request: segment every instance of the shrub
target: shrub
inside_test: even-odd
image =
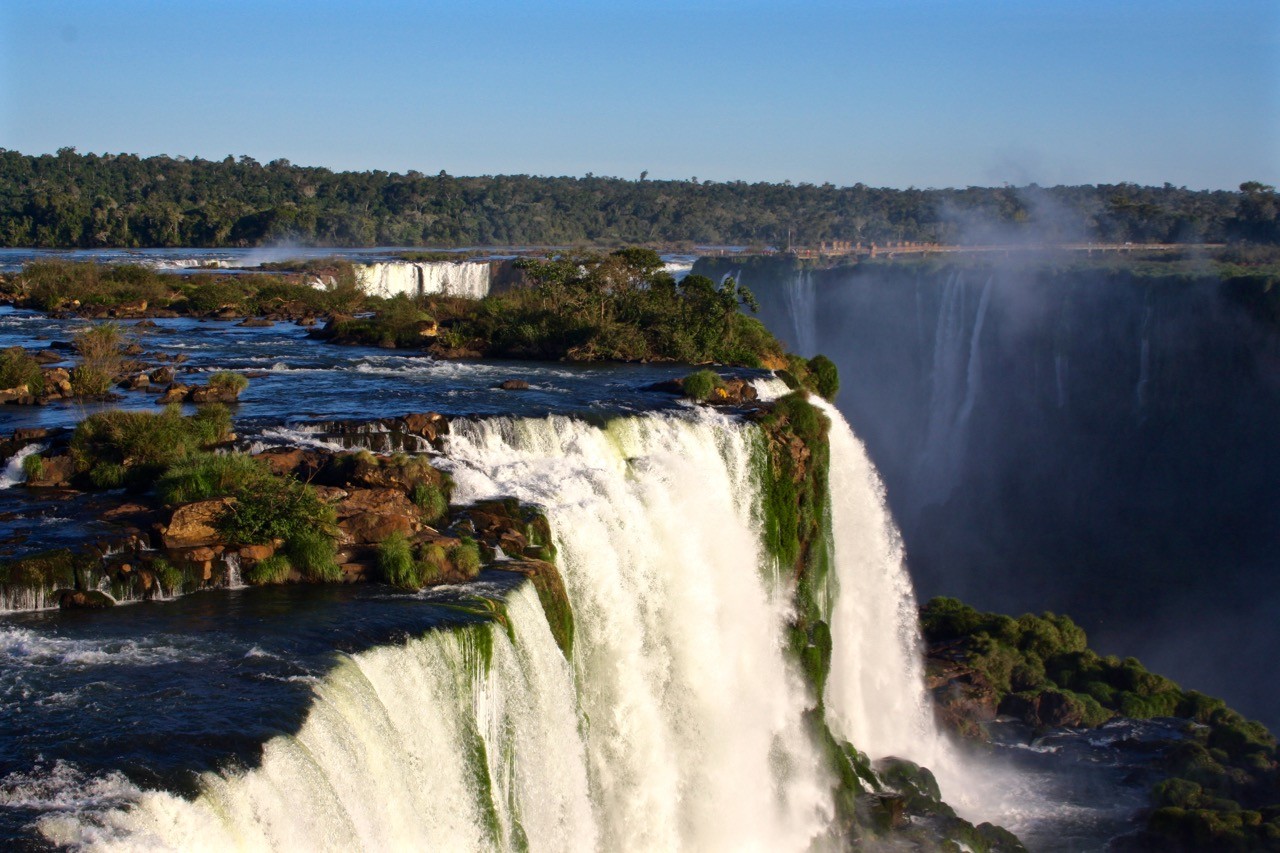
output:
[[[448,512],[448,502],[443,490],[432,482],[421,482],[414,485],[410,494],[411,499],[422,511],[425,519],[430,523],[436,522]]]
[[[305,530],[294,534],[285,544],[285,552],[293,566],[297,568],[308,580],[320,582],[336,582],[342,580],[343,572],[335,561],[336,549],[334,541],[330,536],[315,530]]]
[[[419,574],[419,584],[425,586],[439,581],[449,568],[450,564],[446,550],[438,544],[430,543],[421,548],[417,562],[417,567]]]
[[[834,402],[839,390],[839,383],[838,370],[835,364],[824,355],[818,354],[809,360],[807,366],[812,378],[812,387],[819,395],[830,402]]]
[[[221,444],[227,441],[231,435],[231,428],[232,422],[229,410],[223,405],[219,403],[211,403],[199,407],[194,415],[189,418],[189,428],[197,441],[203,446]]]
[[[685,377],[682,383],[683,391],[687,397],[700,402],[705,402],[713,396],[716,390],[724,388],[725,384],[718,374],[708,369],[703,369]]]
[[[122,370],[123,358],[122,348],[123,336],[120,327],[113,323],[103,323],[83,330],[74,335],[72,341],[82,361],[72,370],[70,379],[74,393],[83,396],[101,396],[108,391],[115,377]]]
[[[288,559],[283,555],[277,554],[257,562],[245,571],[245,577],[248,583],[258,585],[283,583],[288,580],[292,567]]]
[[[77,396],[86,397],[97,397],[104,396],[110,389],[113,376],[107,372],[84,365],[78,365],[71,370],[69,379],[71,386],[72,393]]]
[[[229,433],[229,418],[224,411],[203,411],[190,418],[183,417],[179,406],[170,406],[161,413],[115,410],[97,413],[87,418],[77,426],[70,443],[71,454],[77,473],[88,473],[91,481],[100,487],[111,488],[123,485],[144,485],[171,465],[210,445],[225,441]]]
[[[227,371],[221,371],[213,374],[208,380],[207,386],[212,390],[222,393],[228,393],[237,397],[248,387],[249,381],[243,374]]]
[[[21,347],[12,347],[0,353],[0,389],[10,389],[23,385],[27,386],[28,393],[38,396],[45,391],[44,375],[38,363]]]
[[[234,494],[235,502],[227,507],[218,522],[218,530],[232,544],[263,544],[279,538],[287,542],[300,535],[319,530],[327,534],[333,529],[335,517],[333,509],[323,501],[312,487],[287,476],[268,476],[243,484]]]
[[[22,460],[22,470],[27,480],[37,479],[43,474],[44,464],[43,457],[37,453],[33,453]]]
[[[477,543],[469,537],[463,537],[460,544],[450,549],[448,555],[455,568],[464,576],[473,578],[479,574],[482,563]]]
[[[377,567],[385,582],[391,585],[404,588],[419,588],[418,577],[408,539],[401,533],[394,533],[379,543],[377,551]]]
[[[241,487],[272,475],[264,462],[246,454],[238,453],[221,454],[209,453],[199,453],[175,464],[164,473],[156,484],[157,495],[164,504],[177,504],[210,499],[234,494]]]
[[[774,405],[773,416],[786,419],[795,435],[807,444],[818,442],[825,438],[828,423],[826,417],[808,401],[804,392],[794,392],[778,399]]]
[[[182,588],[184,584],[184,574],[167,559],[161,557],[154,560],[151,564],[151,568],[159,581],[162,590],[171,595],[182,592]]]

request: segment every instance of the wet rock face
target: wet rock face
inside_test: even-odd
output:
[[[102,592],[94,590],[87,591],[73,590],[60,590],[54,593],[60,609],[100,609],[113,606],[115,602],[110,596]]]
[[[966,738],[985,738],[982,724],[996,719],[1000,700],[998,692],[983,674],[949,655],[950,648],[931,647],[926,662],[926,686],[933,694],[936,719],[943,727]]]

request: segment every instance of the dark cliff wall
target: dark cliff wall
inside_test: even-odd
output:
[[[1000,267],[882,263],[818,271],[772,259],[757,262],[701,261],[694,271],[714,277],[736,273],[760,298],[762,320],[795,350],[827,353],[842,369],[840,405],[881,470],[921,597],[947,593],[1000,611],[1055,610],[1076,616],[1103,650],[1133,655],[1193,687],[1226,696],[1243,711],[1280,723],[1280,691],[1269,677],[1269,663],[1280,651],[1280,397],[1280,334],[1248,313],[1216,277],[1153,276],[1056,266],[1048,260]]]

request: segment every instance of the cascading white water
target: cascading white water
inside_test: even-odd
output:
[[[238,552],[229,552],[223,555],[223,560],[227,570],[227,587],[231,589],[240,589],[245,587],[241,574],[241,560]]]
[[[551,634],[534,593],[527,584],[512,594],[506,607],[515,640],[494,624],[431,632],[422,638],[345,657],[316,687],[311,711],[296,735],[280,735],[265,745],[260,767],[243,773],[203,776],[201,795],[192,802],[164,792],[142,793],[130,807],[95,815],[67,814],[45,818],[39,829],[50,842],[90,849],[214,851],[241,850],[474,850],[519,848],[526,839],[530,850],[588,850],[598,848],[570,670]]]
[[[603,849],[804,849],[829,820],[829,784],[803,731],[804,688],[783,656],[783,629],[790,596],[770,583],[759,541],[749,429],[718,415],[702,413],[698,420],[655,415],[614,421],[604,430],[564,418],[480,421],[456,426],[448,448],[459,493],[469,498],[509,494],[548,507],[577,627],[574,660],[582,708],[589,721],[587,751]]]
[[[572,661],[564,660],[528,583],[508,598],[511,639],[497,623],[446,631],[346,657],[320,682],[300,731],[270,741],[256,769],[206,776],[194,802],[161,792],[142,793],[129,809],[45,818],[40,830],[52,842],[91,849],[660,849],[807,850],[830,824],[832,778],[809,740],[803,716],[812,699],[783,649],[792,593],[776,576],[762,548],[754,427],[709,410],[616,419],[603,428],[565,417],[455,420],[446,458],[461,502],[508,495],[546,507],[576,623]],[[831,445],[836,602],[831,617],[835,659],[825,698],[833,731],[875,757],[895,753],[927,764],[945,759],[945,749],[932,725],[919,662],[914,600],[878,479],[861,446],[835,408],[821,404],[833,423]]]
[[[805,850],[831,821],[830,778],[807,736],[805,687],[783,653],[790,592],[776,587],[760,548],[752,428],[710,411],[686,417],[653,415],[614,421],[605,429],[564,418],[455,422],[448,454],[460,501],[509,494],[547,506],[577,627],[573,661],[568,663],[555,645],[535,597],[525,585],[508,605],[514,641],[494,626],[441,633],[348,657],[318,685],[310,714],[298,733],[270,741],[258,769],[206,778],[194,803],[163,793],[146,793],[131,810],[46,819],[41,830],[53,842],[103,849],[515,849],[722,849]],[[484,678],[467,661],[479,630],[492,632],[493,664]]]
[[[22,464],[27,458],[44,450],[48,446],[40,443],[34,443],[25,446],[10,457],[0,474],[0,489],[7,489],[26,481],[27,477]]]
[[[0,613],[13,613],[48,609],[57,605],[50,597],[51,590],[41,587],[34,587],[16,586],[14,587],[0,587]]]
[[[441,262],[392,262],[355,265],[356,276],[362,288],[370,294],[387,297],[403,294],[411,297],[430,294],[443,294],[478,299],[488,295],[490,280],[490,264],[486,262]]]
[[[931,701],[925,690],[917,606],[900,539],[886,506],[883,486],[863,446],[834,406],[813,398],[831,421],[830,442],[831,451],[830,484],[833,546],[837,594],[831,617],[833,645],[831,673],[825,695],[832,732],[874,757],[896,755],[935,768],[947,747],[934,723]]]

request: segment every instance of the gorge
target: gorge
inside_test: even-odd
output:
[[[693,271],[717,278],[734,274],[757,295],[766,324],[800,354],[826,353],[838,363],[843,381],[838,404],[866,445],[886,483],[888,500],[904,537],[920,598],[948,594],[1000,612],[1051,610],[1076,617],[1101,649],[1136,656],[1160,672],[1231,700],[1235,706],[1276,726],[1280,699],[1271,679],[1257,677],[1280,649],[1272,618],[1280,595],[1275,555],[1280,552],[1280,462],[1273,450],[1280,419],[1280,338],[1273,323],[1250,310],[1245,281],[1223,279],[1206,263],[1121,264],[1069,256],[1016,254],[1000,261],[886,262],[830,267],[773,259],[703,259]]]
[[[218,450],[284,461],[309,452],[325,462],[287,464],[341,508],[355,479],[324,479],[331,467],[385,485],[420,459],[448,474],[450,494],[438,541],[476,536],[483,563],[467,583],[256,586],[258,556],[210,551],[204,578],[123,595],[119,575],[75,577],[77,589],[136,603],[97,610],[51,610],[55,590],[0,583],[9,612],[0,626],[0,715],[13,733],[0,744],[0,838],[19,848],[127,849],[825,849],[872,848],[1022,850],[1009,828],[1031,849],[1095,849],[1139,826],[1155,772],[1134,743],[1185,737],[1172,723],[1118,720],[1099,730],[1011,733],[982,756],[951,742],[935,724],[908,561],[928,594],[957,592],[984,606],[1057,607],[1016,585],[1015,555],[1066,565],[1039,529],[997,502],[974,470],[1028,466],[993,453],[1066,442],[1063,434],[1021,436],[1028,416],[993,404],[1043,406],[1088,424],[1122,410],[1142,433],[1089,468],[1044,461],[1029,489],[1047,505],[1018,508],[1087,519],[1078,498],[1154,434],[1180,448],[1217,437],[1241,415],[1251,427],[1207,448],[1219,464],[1253,459],[1269,424],[1271,337],[1236,303],[1195,285],[1134,301],[1123,281],[1081,282],[1046,310],[1004,271],[867,266],[854,270],[798,269],[776,259],[700,260],[675,297],[736,309],[742,292],[708,283],[731,271],[751,287],[770,328],[807,354],[826,350],[842,364],[841,409],[789,389],[806,366],[717,368],[736,396],[707,407],[678,396],[690,368],[678,363],[573,363],[619,345],[581,338],[563,362],[431,358],[404,346],[332,345],[296,322],[234,320],[216,303],[202,316],[154,316],[130,328],[143,358],[171,366],[196,386],[229,369],[251,377]],[[36,461],[57,459],[71,426],[98,411],[156,411],[147,390],[4,409],[13,434],[0,489],[7,557],[65,544],[113,541],[99,501],[126,503],[131,493],[25,486]],[[562,579],[562,600],[551,595],[521,549],[534,537],[500,538],[482,522],[498,498],[545,514],[548,537],[536,550]],[[29,310],[1,309],[0,337],[28,352],[47,352],[77,322]],[[1079,404],[1118,369],[1105,319],[1135,333],[1136,366],[1113,395]],[[164,550],[143,524],[131,550],[100,549],[103,564],[151,565],[193,550]],[[971,543],[937,520],[955,515],[1005,561],[977,576]],[[443,281],[460,264],[413,260],[379,281]],[[731,326],[710,343],[740,336],[742,359],[777,357],[750,325]],[[1044,314],[1098,333],[1029,345]],[[339,567],[346,580],[380,578],[364,539]],[[1199,379],[1174,357],[1189,339],[1211,372]],[[687,268],[619,252],[657,277]],[[421,302],[448,323],[467,318],[462,307]],[[1225,483],[1213,496],[1223,512],[1244,511]],[[1183,424],[1189,398],[1204,398],[1203,423]],[[1136,599],[1114,594],[1115,613],[1129,625]],[[503,318],[511,303],[489,302],[480,315]],[[1108,563],[1109,579],[1123,593],[1125,575]],[[432,325],[414,314],[411,340]],[[1184,495],[1181,468],[1164,473]],[[626,347],[667,345],[632,336]],[[245,299],[263,300],[246,275]]]

